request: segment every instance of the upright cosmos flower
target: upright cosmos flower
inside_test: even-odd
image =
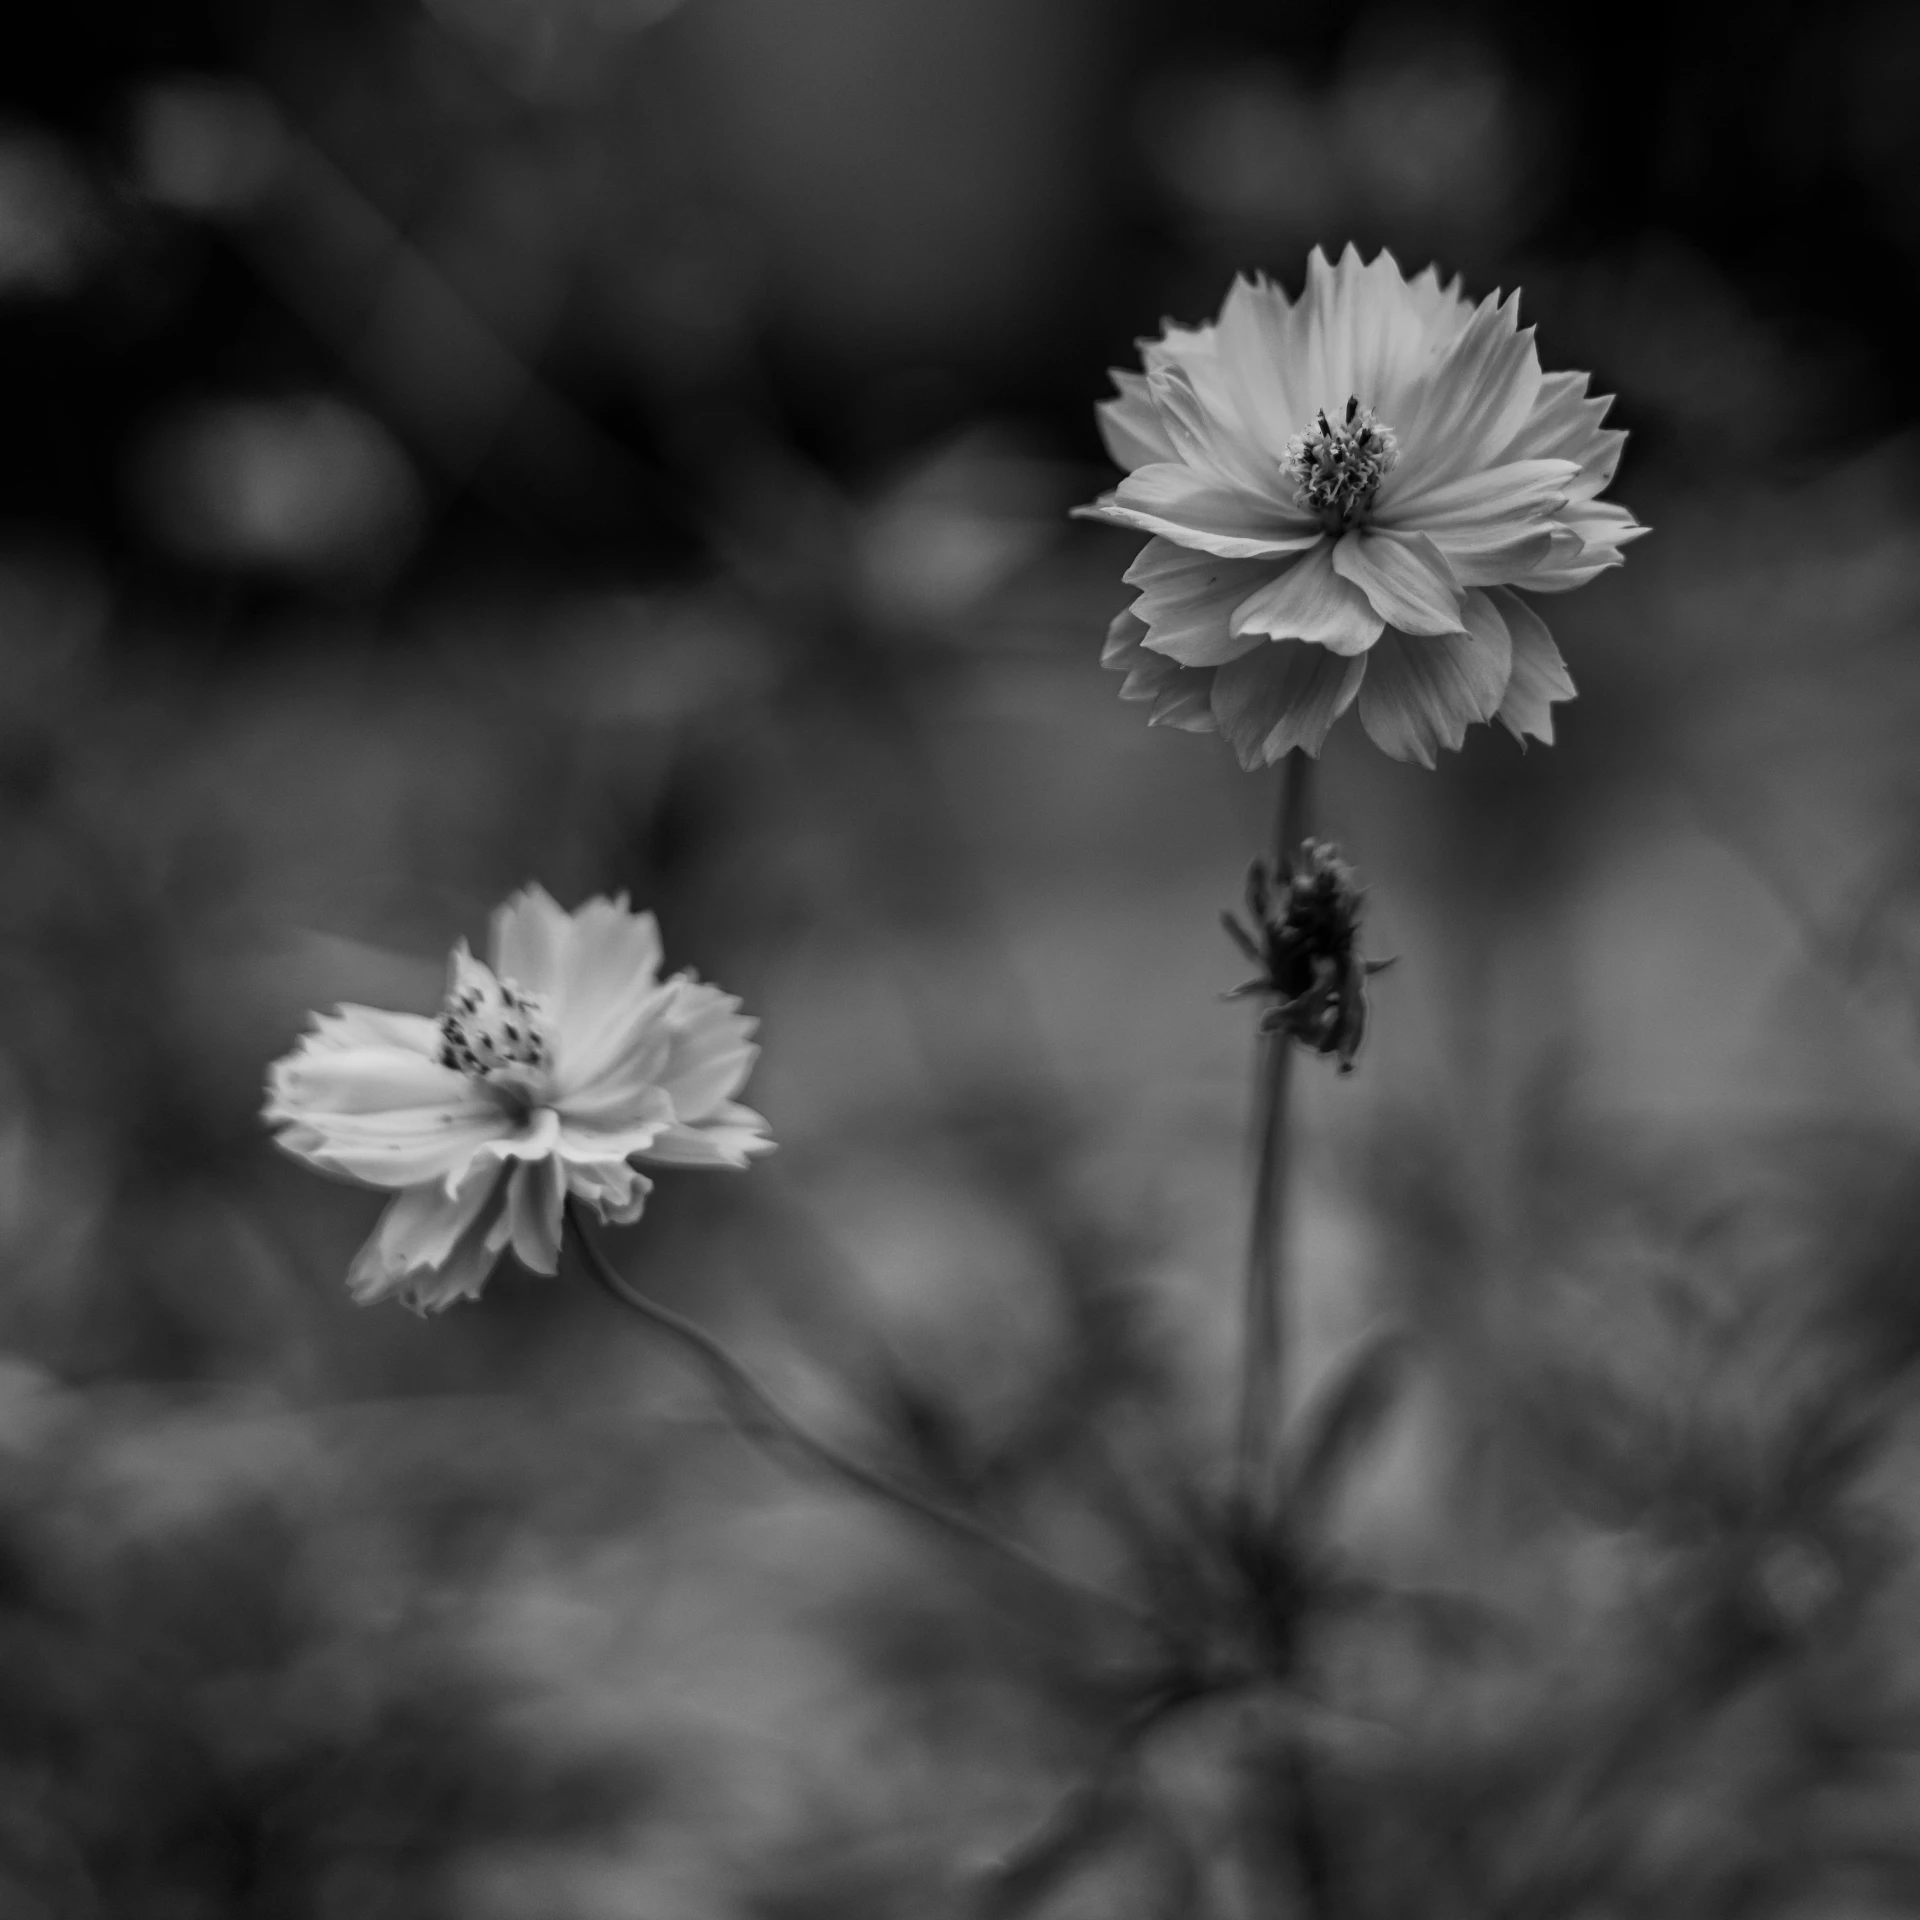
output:
[[[396,1193],[348,1276],[351,1292],[364,1303],[392,1296],[424,1312],[476,1294],[508,1245],[529,1269],[556,1272],[566,1198],[570,1193],[615,1223],[637,1220],[652,1184],[634,1165],[740,1167],[771,1146],[762,1117],[733,1100],[758,1053],[736,999],[683,973],[660,980],[660,940],[653,915],[629,913],[625,897],[591,899],[571,916],[537,885],[517,894],[493,914],[489,965],[456,946],[444,1008],[437,1018],[348,1006],[316,1019],[297,1047],[270,1070],[265,1117],[284,1149],[322,1170]]]
[[[1225,734],[1249,769],[1298,747],[1316,754],[1335,720],[1356,701],[1364,730],[1390,755],[1432,766],[1437,747],[1458,748],[1470,723],[1498,718],[1517,736],[1552,740],[1551,703],[1572,697],[1573,685],[1544,621],[1515,590],[1565,592],[1620,561],[1622,545],[1646,531],[1621,507],[1601,500],[1626,436],[1600,426],[1610,402],[1587,396],[1588,375],[1541,372],[1530,329],[1518,328],[1516,295],[1472,305],[1430,268],[1409,282],[1385,251],[1366,264],[1350,245],[1336,266],[1315,249],[1299,302],[1262,279],[1235,281],[1217,322],[1143,343],[1144,373],[1115,372],[1119,395],[1099,407],[1104,442],[1127,478],[1083,513],[1152,535],[1125,577],[1139,595],[1112,626],[1103,663],[1127,674],[1121,697],[1152,703],[1151,722]]]

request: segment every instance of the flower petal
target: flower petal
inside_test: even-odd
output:
[[[298,1050],[275,1065],[269,1077],[275,1099],[296,1107],[346,1115],[368,1114],[415,1108],[481,1107],[490,1104],[473,1080],[431,1058],[390,1046],[367,1046],[329,1051]]]
[[[1317,756],[1331,726],[1356,696],[1366,669],[1367,655],[1347,657],[1302,640],[1271,641],[1215,672],[1212,700],[1215,718],[1247,769],[1275,762],[1296,745]]]
[[[1150,397],[1146,375],[1115,369],[1110,373],[1118,392],[1116,397],[1097,403],[1096,416],[1103,443],[1113,463],[1127,472],[1144,465],[1173,460],[1176,456]]]
[[[647,1018],[634,1024],[627,1051],[613,1060],[596,1080],[571,1092],[560,1102],[565,1142],[562,1149],[569,1157],[620,1156],[647,1148],[670,1123],[701,1123],[735,1093],[748,1077],[759,1050],[750,1041],[758,1022],[739,1014],[739,1000],[715,988],[678,975],[649,1000]]]
[[[657,988],[662,953],[660,935],[653,914],[630,912],[625,894],[613,898],[597,897],[586,901],[572,917],[562,961],[562,986],[550,1014],[553,1049],[552,1080],[556,1099],[563,1099],[568,1088],[593,1080],[627,1046],[636,1021]]]
[[[1432,360],[1409,396],[1403,418],[1389,422],[1401,433],[1403,490],[1485,468],[1499,451],[1509,445],[1532,413],[1543,379],[1530,329],[1518,329],[1518,293],[1502,304],[1492,295],[1481,303],[1459,335]]]
[[[1250,436],[1240,406],[1210,407],[1202,398],[1188,370],[1177,367],[1158,368],[1150,377],[1150,391],[1162,425],[1178,459],[1198,473],[1218,478],[1271,509],[1279,524],[1305,532],[1312,523],[1295,500],[1293,485],[1279,461],[1286,441],[1277,449],[1266,449]]]
[[[1426,334],[1421,306],[1407,298],[1405,280],[1394,257],[1383,249],[1369,264],[1350,242],[1334,266],[1317,246],[1309,257],[1305,291],[1295,312],[1300,322],[1289,345],[1303,372],[1306,404],[1297,423],[1303,426],[1320,407],[1336,413],[1353,396],[1396,426],[1412,385],[1432,356],[1432,343]]]
[[[1524,583],[1531,591],[1563,592],[1586,583],[1610,568],[1622,564],[1621,548],[1652,530],[1634,521],[1629,511],[1611,502],[1593,501],[1575,504],[1561,516],[1561,523],[1582,542],[1578,552],[1568,557],[1557,554],[1527,577]]]
[[[1258,633],[1277,639],[1304,639],[1343,655],[1363,652],[1375,642],[1384,624],[1361,589],[1334,572],[1330,544],[1323,536],[1319,545],[1267,585],[1249,596],[1233,613],[1231,624],[1235,634]]]
[[[665,1130],[641,1156],[646,1164],[663,1166],[744,1168],[753,1156],[773,1150],[774,1144],[767,1135],[767,1123],[757,1112],[730,1102],[707,1123],[697,1126],[677,1124]]]
[[[316,1014],[302,1043],[307,1053],[348,1051],[366,1047],[387,1047],[437,1060],[441,1041],[438,1021],[426,1016],[380,1010],[354,1004],[342,1004],[331,1014]]]
[[[1249,436],[1277,464],[1291,436],[1312,416],[1314,404],[1298,377],[1305,369],[1290,365],[1285,348],[1291,335],[1292,307],[1283,290],[1260,277],[1237,277],[1223,305],[1219,319],[1215,353],[1226,398],[1240,410]]]
[[[1182,464],[1160,463],[1139,468],[1090,507],[1075,509],[1077,514],[1164,535],[1182,545],[1230,558],[1252,558],[1302,551],[1324,537],[1270,502]]]
[[[513,1125],[507,1109],[483,1085],[414,1052],[385,1044],[330,1048],[327,1036],[315,1035],[270,1069],[265,1119],[282,1148],[322,1170],[383,1187],[407,1187],[463,1175],[476,1152]]]
[[[1478,530],[1465,534],[1437,534],[1430,536],[1445,559],[1456,583],[1463,588],[1532,583],[1532,576],[1581,554],[1583,545],[1578,536],[1564,526],[1552,525],[1513,530]]]
[[[1463,631],[1457,593],[1446,558],[1425,535],[1360,528],[1346,534],[1331,548],[1332,569],[1364,592],[1374,612],[1386,623],[1406,633],[1433,635]]]
[[[1532,413],[1510,444],[1497,456],[1503,461],[1556,457],[1574,462],[1580,467],[1582,492],[1596,493],[1612,479],[1626,442],[1626,432],[1600,425],[1613,404],[1612,396],[1589,397],[1590,374],[1576,372],[1545,373]]]
[[[708,985],[687,981],[674,1012],[671,1055],[660,1082],[672,1100],[676,1117],[683,1122],[701,1122],[743,1085],[759,1052],[750,1040],[759,1023],[738,1013],[740,1001]]]
[[[1148,724],[1166,724],[1185,731],[1208,732],[1216,730],[1210,704],[1213,677],[1212,669],[1190,669],[1142,645],[1148,629],[1134,614],[1125,610],[1113,619],[1101,657],[1103,667],[1126,674],[1119,695],[1125,701],[1153,703]]]
[[[1270,561],[1228,560],[1157,538],[1148,542],[1123,578],[1142,589],[1130,611],[1148,627],[1145,646],[1187,667],[1213,666],[1259,643],[1258,636],[1235,634],[1230,624],[1234,610],[1255,587],[1271,579],[1275,564]]]
[[[489,955],[494,973],[524,991],[541,995],[551,1017],[558,1018],[564,1002],[566,957],[571,943],[571,918],[543,888],[534,883],[511,897],[492,916]]]
[[[405,1190],[388,1203],[376,1230],[357,1255],[348,1275],[349,1292],[362,1305],[394,1296],[421,1312],[443,1309],[457,1299],[477,1296],[497,1256],[488,1243],[489,1231],[503,1204],[505,1186],[496,1168],[476,1168],[451,1194],[438,1182]]]
[[[1419,478],[1395,488],[1400,473],[1389,474],[1370,518],[1373,525],[1398,530],[1421,531],[1437,537],[1441,532],[1533,525],[1543,521],[1564,506],[1580,472],[1571,462],[1544,458],[1479,469],[1447,479]]]
[[[1509,678],[1511,654],[1504,626],[1473,609],[1466,633],[1414,637],[1389,630],[1368,657],[1368,671],[1358,696],[1359,717],[1369,736],[1390,756],[1432,768],[1437,748],[1458,749],[1470,724],[1490,718],[1498,708]]]
[[[1511,676],[1496,717],[1521,741],[1530,735],[1549,745],[1554,741],[1551,704],[1575,698],[1575,686],[1545,622],[1516,593],[1497,588],[1488,597],[1509,632],[1512,655]]]
[[[565,1189],[561,1165],[551,1157],[526,1160],[514,1168],[507,1185],[506,1218],[510,1242],[517,1259],[530,1271],[550,1275],[557,1272],[562,1231]]]
[[[650,1084],[628,1092],[607,1114],[563,1112],[554,1150],[558,1156],[572,1164],[622,1159],[649,1146],[676,1118],[673,1101],[664,1088]]]
[[[630,1225],[639,1219],[654,1183],[624,1160],[568,1165],[566,1169],[567,1190],[593,1209],[600,1219],[616,1225]]]

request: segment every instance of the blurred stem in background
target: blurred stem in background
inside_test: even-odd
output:
[[[1281,1415],[1284,1350],[1284,1302],[1290,1136],[1288,1123],[1292,1056],[1291,1036],[1283,1026],[1259,1036],[1255,1180],[1245,1284],[1242,1365],[1235,1489],[1241,1518],[1252,1521],[1272,1459]],[[1288,873],[1291,853],[1310,829],[1312,759],[1298,748],[1288,753],[1281,766],[1273,849],[1276,873]]]
[[[741,1430],[757,1437],[775,1436],[840,1480],[1002,1560],[1079,1606],[1088,1604],[1152,1629],[1157,1623],[1126,1600],[1084,1583],[1050,1564],[1029,1548],[972,1515],[936,1501],[824,1439],[784,1407],[756,1374],[713,1334],[635,1288],[604,1254],[578,1205],[569,1198],[565,1215],[568,1232],[596,1283],[620,1303],[672,1337],[696,1355],[741,1418]]]

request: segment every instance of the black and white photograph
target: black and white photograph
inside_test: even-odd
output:
[[[1920,11],[1904,0],[1558,7],[1465,0],[75,0],[0,17],[0,1920],[1899,1920],[1920,1906]]]

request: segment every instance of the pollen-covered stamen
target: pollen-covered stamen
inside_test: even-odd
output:
[[[507,1075],[541,1071],[549,1064],[550,1054],[544,1007],[538,995],[520,990],[513,981],[500,979],[481,963],[462,953],[456,958],[455,978],[439,1021],[441,1063],[484,1081]]]
[[[1364,511],[1398,456],[1398,441],[1391,428],[1376,421],[1373,411],[1350,395],[1343,415],[1334,423],[1323,409],[1309,429],[1290,438],[1283,465],[1294,481],[1299,504],[1319,516],[1330,531],[1352,524]]]

